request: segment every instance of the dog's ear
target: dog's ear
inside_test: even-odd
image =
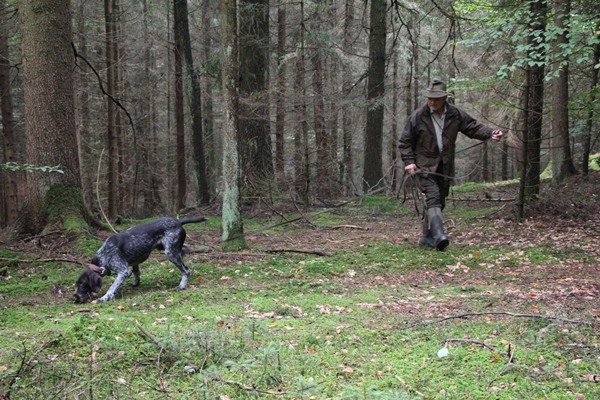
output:
[[[92,292],[95,293],[99,293],[100,290],[102,285],[102,277],[98,274],[90,270],[89,269],[90,274],[88,276],[88,280],[89,286]]]

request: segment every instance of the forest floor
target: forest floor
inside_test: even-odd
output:
[[[124,287],[119,298],[109,304],[73,305],[71,295],[79,268],[60,260],[88,258],[109,233],[99,233],[88,240],[53,233],[27,241],[4,243],[7,252],[0,251],[0,362],[0,397],[34,398],[41,393],[51,393],[61,398],[81,398],[86,392],[78,378],[64,378],[58,387],[54,378],[89,362],[96,368],[89,378],[104,399],[143,395],[153,398],[251,398],[259,392],[263,398],[310,399],[341,398],[399,399],[486,398],[585,399],[600,398],[600,173],[586,178],[577,177],[560,187],[544,187],[536,206],[529,208],[526,220],[516,224],[514,217],[514,189],[498,186],[454,192],[445,212],[445,228],[452,244],[445,252],[417,248],[421,224],[410,200],[401,205],[396,198],[367,198],[343,206],[315,209],[299,217],[296,209],[251,208],[245,211],[248,250],[231,253],[221,251],[217,212],[208,223],[188,228],[188,245],[194,250],[185,257],[193,272],[188,291],[173,292],[179,274],[157,252],[142,269],[142,287]],[[212,372],[184,379],[177,372],[180,364],[208,356],[208,345],[197,355],[187,341],[192,326],[203,331],[212,351],[222,350]],[[218,327],[229,326],[234,347],[226,347],[222,331],[212,332],[215,319]],[[165,361],[168,346],[179,349],[173,365]],[[238,328],[251,326],[252,338],[243,336]],[[255,339],[255,324],[261,324],[262,340]],[[258,372],[242,362],[254,357]],[[265,345],[274,341],[284,343],[276,351]],[[225,368],[219,369],[221,360],[234,353]],[[274,350],[277,354],[277,368],[268,360]],[[297,382],[298,376],[315,376],[315,380]],[[100,377],[109,377],[107,386],[99,386]],[[34,368],[43,364],[54,376]],[[10,262],[11,257],[39,262]],[[39,392],[26,384],[38,381]],[[141,347],[159,343],[158,350]],[[318,362],[305,357],[318,354]]]

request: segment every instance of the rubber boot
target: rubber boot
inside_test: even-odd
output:
[[[437,207],[427,209],[427,214],[429,221],[429,225],[433,241],[434,246],[437,250],[442,251],[449,245],[449,240],[444,233],[443,228],[443,224],[441,208]]]
[[[424,248],[435,248],[435,246],[429,225],[429,222],[427,216],[425,216],[422,223],[422,236],[419,242],[419,247]]]

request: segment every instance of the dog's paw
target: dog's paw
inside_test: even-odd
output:
[[[102,303],[107,302],[113,299],[114,296],[109,296],[105,295],[97,300],[98,303]]]

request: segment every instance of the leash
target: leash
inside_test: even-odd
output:
[[[404,171],[401,185],[397,193],[397,198],[399,201],[400,193],[403,193],[403,198],[400,204],[404,204],[408,198],[409,192],[414,200],[414,207],[417,214],[421,219],[425,218],[426,203],[419,180],[415,178],[417,174],[421,174],[421,170],[417,170],[413,175],[409,174]],[[411,184],[409,185],[410,189],[407,189],[407,182],[411,180]]]
[[[425,173],[420,170],[415,170],[415,172],[411,175],[404,171],[401,185],[397,193],[397,199],[399,200],[401,191],[403,193],[403,197],[401,204],[405,203],[410,191],[414,201],[414,207],[417,214],[424,220],[427,207],[425,197],[419,179],[417,179],[417,175],[432,175],[451,180],[455,179],[454,177],[434,172],[427,172]],[[409,180],[411,181],[410,190],[408,190],[406,185]]]

